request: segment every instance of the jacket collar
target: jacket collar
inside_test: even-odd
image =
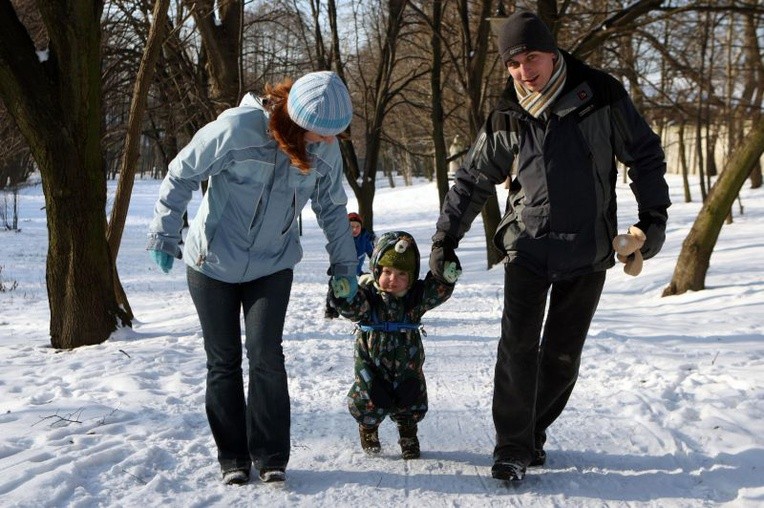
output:
[[[567,78],[562,91],[551,110],[553,114],[563,117],[591,100],[593,95],[592,91],[586,81],[585,77],[590,67],[564,50],[559,50],[565,60],[567,68]],[[495,109],[501,112],[514,112],[524,118],[533,118],[520,106],[512,79],[508,77],[505,87]]]

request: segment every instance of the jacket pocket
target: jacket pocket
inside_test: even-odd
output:
[[[513,180],[510,188],[510,192],[507,198],[506,212],[498,225],[492,240],[497,249],[505,255],[507,255],[516,249],[516,242],[525,230],[525,226],[522,222],[521,213],[524,206],[523,202],[525,197],[524,191],[517,181]]]
[[[286,208],[286,214],[284,219],[284,223],[282,227],[281,234],[282,236],[286,234],[292,227],[295,223],[298,215],[300,212],[302,207],[297,207],[298,195],[296,189],[291,195],[287,197],[290,203]]]
[[[500,222],[493,237],[493,243],[500,252],[506,256],[510,252],[514,250],[516,242],[523,230],[518,219],[518,215],[513,211],[509,211],[504,216]]]

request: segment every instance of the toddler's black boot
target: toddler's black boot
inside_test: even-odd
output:
[[[417,424],[413,422],[398,423],[399,439],[399,444],[401,448],[402,456],[405,460],[415,459],[420,457],[420,445],[417,436]]]
[[[375,455],[381,453],[381,445],[378,436],[378,428],[369,428],[359,425],[359,430],[361,445],[364,452],[370,455]]]

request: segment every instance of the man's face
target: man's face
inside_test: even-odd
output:
[[[507,69],[513,80],[521,84],[529,90],[536,92],[541,91],[545,85],[549,82],[554,68],[555,57],[555,53],[536,51],[527,51],[516,55],[506,62]]]

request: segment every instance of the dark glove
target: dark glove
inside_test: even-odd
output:
[[[461,265],[458,258],[455,253],[455,249],[457,245],[456,241],[444,234],[439,232],[433,238],[433,242],[429,261],[430,271],[437,280],[449,284],[453,284],[461,273]]]
[[[172,269],[174,258],[170,255],[164,252],[156,250],[150,250],[149,253],[151,258],[160,268],[164,273],[168,273]]]
[[[665,207],[662,208],[647,210],[639,213],[639,221],[635,226],[645,233],[646,239],[643,246],[640,250],[645,260],[650,259],[660,252],[665,240],[665,233],[667,218],[667,211]]]

